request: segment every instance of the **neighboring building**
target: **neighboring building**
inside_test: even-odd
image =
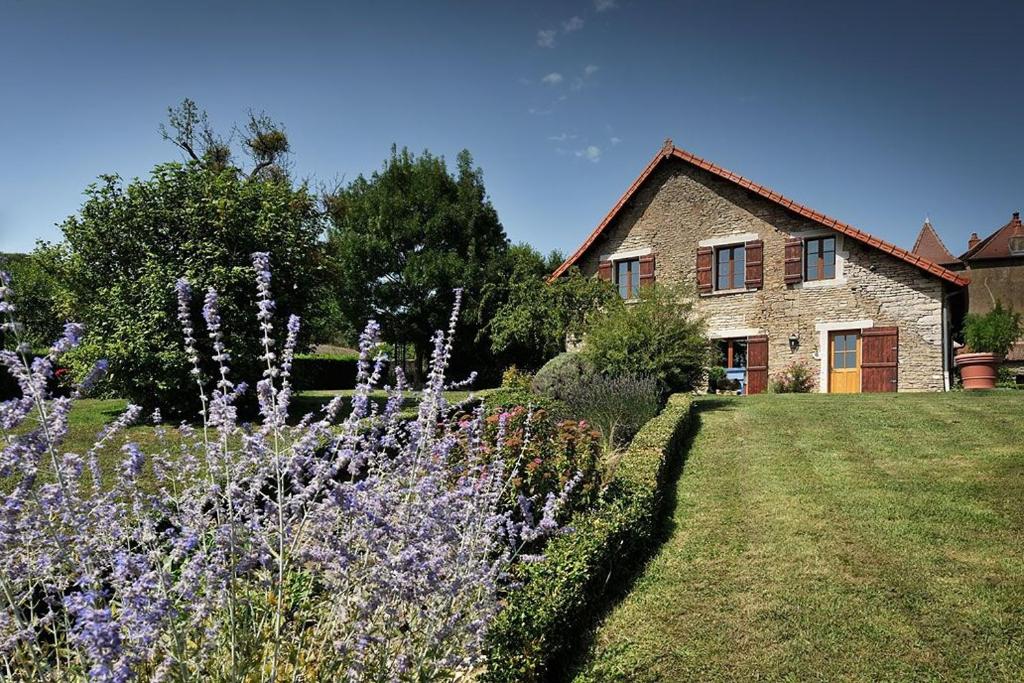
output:
[[[959,257],[952,257],[928,222],[923,226],[913,251],[920,256],[936,260],[951,269],[966,272],[970,279],[967,312],[981,314],[989,312],[998,300],[1017,311],[1024,312],[1024,231],[1019,212],[1014,212],[1009,222],[984,239],[980,239],[977,233],[973,233],[968,241],[968,250]],[[1024,339],[1017,342],[1004,361],[1004,365],[1018,377],[1018,382],[1024,384]],[[943,260],[937,259],[936,242],[944,253]]]
[[[770,377],[796,361],[815,369],[820,392],[935,391],[949,388],[951,359],[950,310],[969,280],[952,270],[801,205],[777,193],[679,149],[668,142],[575,253],[553,273],[554,279],[573,266],[613,281],[627,299],[646,282],[686,283],[696,288],[699,310],[708,320],[709,334],[718,341],[726,365],[744,372],[748,394],[766,391]]]

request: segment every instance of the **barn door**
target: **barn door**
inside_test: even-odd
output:
[[[765,392],[768,387],[768,336],[752,336],[747,338],[747,369],[746,392],[749,395]]]
[[[861,332],[862,340],[861,382],[863,392],[895,392],[898,388],[898,328],[894,327],[867,328]]]

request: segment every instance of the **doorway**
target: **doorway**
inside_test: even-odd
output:
[[[861,389],[861,338],[858,332],[834,332],[830,334],[829,353],[829,393],[859,393]]]

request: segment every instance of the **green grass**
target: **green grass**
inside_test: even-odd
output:
[[[996,392],[981,394],[820,396],[816,395],[702,399],[698,404],[700,427],[678,483],[667,539],[627,594],[598,628],[577,681],[790,680],[1024,680],[1024,392]]]

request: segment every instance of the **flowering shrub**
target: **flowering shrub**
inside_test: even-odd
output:
[[[504,510],[509,472],[518,472],[521,459],[510,455],[510,415],[487,423],[481,407],[462,420],[451,419],[443,395],[459,296],[448,332],[434,335],[432,366],[415,421],[398,418],[404,389],[401,374],[380,411],[368,399],[387,361],[377,346],[378,327],[371,321],[361,339],[358,378],[350,415],[337,426],[341,397],[292,426],[286,423],[299,319],[290,317],[283,345],[273,340],[270,258],[254,254],[264,374],[254,389],[262,422],[239,425],[235,404],[249,389],[232,379],[232,355],[222,328],[217,291],[205,291],[202,314],[217,373],[207,378],[201,370],[188,281],[176,284],[186,354],[201,401],[200,425],[181,424],[174,447],[157,411],[152,417],[160,447],[149,453],[118,435],[143,416],[134,404],[105,430],[86,454],[61,451],[72,404],[107,371],[101,360],[71,396],[53,398],[46,388],[60,358],[80,341],[81,327],[70,323],[47,355],[28,362],[25,353],[2,351],[0,361],[17,381],[22,395],[0,403],[0,473],[10,484],[0,495],[0,669],[12,680],[71,681],[227,681],[434,680],[462,676],[479,665],[482,640],[499,607],[498,596],[509,565],[521,549],[553,533],[571,487],[544,486],[544,499],[518,499],[521,508],[538,508],[537,514]],[[101,488],[100,453],[114,449],[121,452],[120,478],[112,488]],[[5,331],[17,334],[8,276],[0,279],[0,315],[6,316]],[[153,476],[159,490],[149,494],[136,485],[141,476]]]
[[[502,375],[501,383],[500,387],[509,389],[529,391],[533,377],[532,373],[522,370],[513,365],[505,369]]]
[[[812,371],[804,364],[795,361],[773,377],[770,388],[773,393],[809,393],[815,388],[815,381]]]
[[[595,373],[587,377],[569,381],[561,390],[572,413],[588,419],[600,434],[601,445],[605,455],[610,455],[629,440],[645,423],[656,415],[660,406],[660,393],[657,381],[650,377],[628,374],[609,376]]]

